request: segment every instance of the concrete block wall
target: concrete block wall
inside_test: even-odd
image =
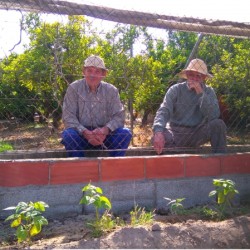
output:
[[[140,156],[117,158],[103,158],[105,157],[91,158],[33,159],[13,160],[0,160],[0,218],[6,218],[6,212],[1,209],[15,205],[20,201],[35,201],[42,200],[49,204],[47,215],[53,217],[68,214],[79,214],[83,212],[91,212],[93,208],[89,207],[82,207],[79,203],[82,196],[81,189],[91,181],[95,185],[99,186],[103,189],[104,195],[111,199],[113,207],[113,212],[117,213],[129,211],[137,204],[144,207],[151,208],[165,209],[167,203],[164,197],[173,199],[180,198],[186,198],[184,204],[188,207],[200,204],[204,204],[212,200],[208,196],[209,192],[214,189],[211,181],[215,178],[226,178],[235,181],[241,196],[250,196],[250,153],[218,155],[182,155]]]

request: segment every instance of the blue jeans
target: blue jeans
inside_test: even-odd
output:
[[[79,134],[79,132],[72,128],[67,128],[69,129],[64,130],[62,134],[62,142],[60,142],[64,145],[67,152],[68,157],[84,157],[84,152],[82,151],[89,149],[98,150],[106,148],[112,151],[109,151],[109,156],[113,157],[117,157],[124,156],[126,152],[126,150],[120,150],[123,149],[127,149],[131,140],[132,136],[131,131],[127,128],[119,128],[109,134],[104,141],[104,147],[103,145],[99,146],[94,146],[89,143],[83,136]],[[113,151],[111,150],[114,149]]]

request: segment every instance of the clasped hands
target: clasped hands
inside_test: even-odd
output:
[[[97,128],[93,130],[92,131],[87,129],[83,131],[83,135],[88,141],[91,145],[96,146],[102,145],[106,137],[109,133],[109,128],[107,127],[103,127],[101,128]]]

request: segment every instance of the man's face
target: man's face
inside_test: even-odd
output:
[[[98,86],[100,82],[106,75],[106,71],[102,69],[94,67],[90,66],[92,67],[87,67],[83,68],[83,73],[85,77],[86,81],[89,86],[94,88]]]
[[[200,84],[205,80],[206,76],[198,72],[194,71],[187,71],[186,73],[188,85],[190,89],[196,89],[198,85],[202,85]]]

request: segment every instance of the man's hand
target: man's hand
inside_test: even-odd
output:
[[[94,146],[102,145],[106,137],[109,133],[109,128],[107,127],[103,127],[101,128],[97,128],[92,131],[88,130],[84,130],[83,135],[88,141],[88,142]]]
[[[109,133],[109,128],[107,127],[101,127],[103,128],[99,128],[95,129],[92,131],[95,136],[95,137],[100,143],[101,144],[103,143],[106,138],[106,137]]]
[[[88,141],[91,145],[96,146],[100,145],[103,143],[101,142],[100,142],[97,136],[95,136],[97,135],[92,132],[94,131],[88,130],[87,129],[83,131],[83,135]]]
[[[154,148],[157,153],[157,154],[161,154],[163,150],[165,143],[165,137],[163,132],[156,132],[154,135],[153,140],[153,144]]]

